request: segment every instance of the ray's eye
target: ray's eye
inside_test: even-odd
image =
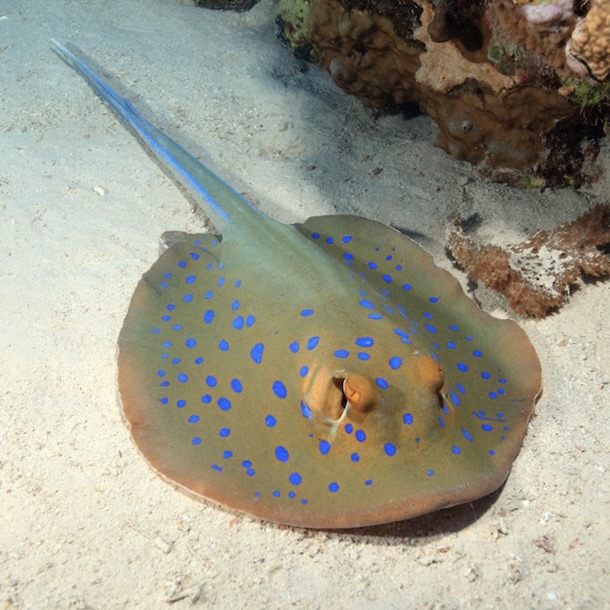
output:
[[[432,394],[438,394],[442,389],[444,385],[444,374],[442,369],[438,363],[432,358],[428,356],[423,356],[414,360],[411,364],[409,369],[413,382]]]
[[[378,405],[380,397],[378,391],[370,380],[365,376],[358,374],[349,374],[344,377],[333,377],[323,404],[325,405],[324,414],[333,419],[339,419],[343,414],[346,407],[348,406],[355,411],[363,415],[370,412]]]
[[[347,377],[343,380],[342,387],[344,399],[352,408],[361,413],[367,413],[374,409],[379,403],[379,393],[371,381],[366,377],[358,374],[354,374]]]
[[[380,394],[372,381],[363,375],[347,373],[335,376],[326,369],[322,368],[311,383],[307,397],[307,404],[320,412],[328,419],[338,420],[342,418],[348,405],[353,414],[357,413],[363,416],[375,409],[380,403]]]

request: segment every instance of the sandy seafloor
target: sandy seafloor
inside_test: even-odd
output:
[[[167,229],[199,231],[203,224],[183,195],[78,76],[49,50],[50,37],[73,43],[106,69],[149,117],[281,221],[292,222],[320,213],[354,212],[413,231],[442,267],[452,268],[443,251],[448,216],[481,214],[480,237],[511,241],[575,217],[608,192],[610,167],[607,144],[600,159],[607,176],[589,189],[523,192],[480,180],[471,168],[432,146],[436,127],[428,118],[375,117],[314,67],[304,72],[274,35],[274,2],[265,0],[247,14],[213,12],[177,0],[5,1],[0,1],[0,314],[2,321],[0,410],[0,607],[5,608],[300,608],[610,608],[609,554],[610,283],[599,283],[574,293],[564,310],[544,321],[522,321],[544,365],[544,392],[506,486],[491,498],[406,522],[344,533],[307,531],[264,523],[191,500],[161,480],[139,455],[121,418],[116,389],[116,340],[136,282],[157,257],[159,235]],[[503,300],[478,289],[484,309],[506,317]]]

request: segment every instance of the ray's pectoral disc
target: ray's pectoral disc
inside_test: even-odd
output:
[[[219,503],[269,520],[311,527],[353,527],[406,518],[485,495],[501,484],[519,447],[540,381],[536,358],[523,332],[513,322],[494,320],[464,296],[455,280],[432,264],[430,257],[411,241],[385,226],[353,216],[311,219],[293,234],[300,260],[275,268],[250,250],[245,258],[238,244],[205,235],[189,236],[166,251],[139,283],[120,337],[119,383],[126,416],[138,447],[157,471],[185,489]],[[295,288],[294,279],[305,262],[309,270]]]

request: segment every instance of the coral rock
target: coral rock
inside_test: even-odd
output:
[[[507,247],[481,244],[465,236],[459,229],[451,233],[448,246],[458,265],[464,269],[471,280],[483,282],[486,286],[504,295],[513,309],[519,314],[535,317],[544,317],[564,304],[571,289],[576,286],[582,276],[598,278],[610,275],[610,257],[608,250],[610,243],[610,206],[598,205],[571,223],[566,223],[551,231],[539,231],[524,243]]]
[[[550,4],[538,4],[520,3],[522,6],[515,6],[514,0],[497,0],[488,8],[488,15],[491,22],[497,24],[495,42],[504,48],[508,48],[505,42],[509,41],[527,50],[533,57],[537,57],[545,65],[551,67],[561,76],[567,77],[575,75],[567,62],[566,47],[577,24],[577,18],[572,9],[573,2],[569,0]],[[522,58],[524,64],[528,58]]]
[[[596,5],[587,13],[588,4],[564,0],[547,3],[507,0],[304,0],[282,0],[280,17],[286,38],[299,48],[309,48],[312,56],[326,68],[339,86],[379,110],[422,110],[439,124],[437,144],[455,157],[476,164],[491,177],[514,184],[578,185],[598,175],[593,164],[610,106],[610,84],[596,86],[576,75],[571,66],[575,62],[582,73],[584,65],[566,53],[566,47],[582,39],[591,71],[608,55],[593,56],[600,43],[590,44],[589,25]]]
[[[495,93],[512,88],[515,81],[510,77],[502,74],[490,63],[472,61],[461,53],[457,42],[449,38],[439,41],[432,38],[433,23],[438,14],[431,4],[426,3],[422,5],[421,26],[414,31],[413,38],[420,41],[426,47],[426,52],[420,55],[420,66],[416,73],[416,81],[440,92],[446,93],[470,80],[484,83]],[[447,36],[452,36],[448,30]]]
[[[573,34],[567,50],[568,55],[582,63],[596,80],[603,81],[607,79],[610,74],[610,2],[606,0],[591,0],[591,7],[585,18],[579,23]]]

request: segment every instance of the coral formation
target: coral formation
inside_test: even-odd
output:
[[[606,80],[610,74],[610,5],[607,0],[590,0],[591,7],[586,16],[576,27],[567,48],[568,58],[577,60],[593,78],[600,81]],[[575,63],[570,62],[570,64],[578,69]]]
[[[544,317],[564,304],[570,292],[578,283],[581,277],[599,278],[610,274],[610,207],[606,205],[597,205],[576,220],[562,225],[552,231],[539,231],[524,243],[505,248],[495,245],[483,245],[464,235],[460,227],[451,233],[448,244],[449,249],[459,266],[464,269],[471,280],[483,282],[486,286],[504,295],[513,309],[520,314],[539,318]]]
[[[537,57],[543,65],[553,68],[559,76],[570,76],[574,74],[567,64],[566,46],[577,23],[577,18],[574,12],[572,0],[562,0],[553,3],[537,4],[520,2],[516,3],[512,0],[496,0],[488,9],[490,21],[497,25],[494,29],[497,39],[494,43],[510,51],[510,42],[530,52],[521,56],[511,53],[517,68],[527,69],[527,62]]]
[[[520,0],[497,0],[491,6],[490,11],[511,39],[537,56],[547,65],[552,66],[560,76],[578,76],[601,82],[607,79],[610,73],[610,5],[607,0],[589,0],[582,2],[575,2],[571,0],[557,0],[553,2],[539,3]]]
[[[597,140],[603,136],[603,124],[610,111],[610,88],[582,78],[583,60],[596,78],[604,77],[604,62],[609,56],[593,38],[591,23],[606,25],[606,11],[594,1],[589,12],[587,2],[564,0],[543,3],[518,0],[381,0],[281,0],[280,19],[286,39],[297,49],[308,48],[313,58],[324,66],[339,86],[379,110],[422,110],[437,122],[439,129],[437,144],[456,157],[481,166],[489,175],[514,183],[579,184],[595,175],[592,164],[598,150]],[[575,60],[579,67],[575,72],[571,66]]]
[[[392,19],[381,12],[376,14],[365,10],[351,10],[344,8],[338,0],[312,0],[309,21],[313,44],[318,50],[322,63],[339,86],[362,99],[368,104],[379,109],[387,109],[394,106],[417,101],[416,94],[415,73],[419,67],[419,57],[422,51],[421,46],[412,39],[402,37],[397,34]]]

